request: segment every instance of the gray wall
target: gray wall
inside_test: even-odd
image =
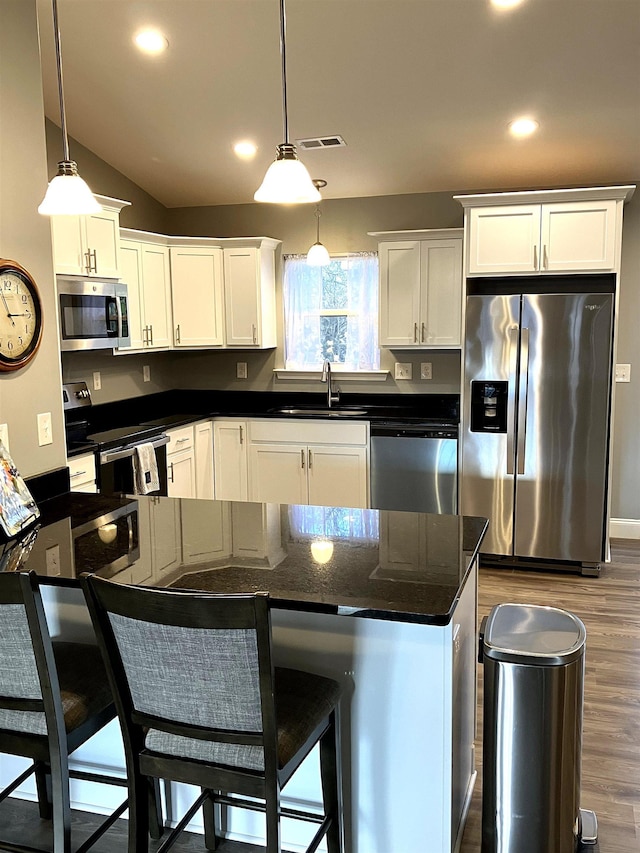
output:
[[[36,212],[47,187],[47,176],[43,103],[35,0],[3,0],[0,4],[0,113],[2,124],[0,139],[0,257],[17,261],[29,271],[37,283],[44,307],[43,339],[36,356],[25,368],[10,374],[0,374],[0,422],[8,424],[11,454],[22,474],[27,477],[66,465],[60,375],[50,221]],[[51,412],[53,443],[39,448],[37,433],[37,413]]]

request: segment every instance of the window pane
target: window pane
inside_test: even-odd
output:
[[[347,319],[345,315],[340,315],[336,316],[320,316],[320,336],[322,351],[322,359],[334,362],[345,363],[347,348]]]

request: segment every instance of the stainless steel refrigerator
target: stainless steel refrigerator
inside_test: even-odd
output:
[[[585,573],[596,572],[606,555],[606,516],[614,297],[612,292],[523,292],[530,283],[521,280],[519,293],[512,280],[501,280],[492,290],[488,282],[478,286],[484,290],[467,297],[465,353],[461,501],[461,513],[489,517],[490,524],[482,552],[519,561],[539,560],[579,563]],[[560,291],[577,286],[581,279],[567,279]]]

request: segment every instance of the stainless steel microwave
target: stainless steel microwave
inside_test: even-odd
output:
[[[130,337],[127,284],[109,280],[68,278],[57,276],[57,292],[59,315],[60,347],[62,351],[75,350],[88,350],[102,348],[116,348],[130,346]]]

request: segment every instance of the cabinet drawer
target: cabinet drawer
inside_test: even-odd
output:
[[[96,464],[94,454],[87,454],[74,457],[68,460],[68,464],[70,479],[70,485],[72,490],[88,484],[93,485],[96,479]]]
[[[339,422],[323,420],[279,419],[277,420],[255,420],[250,422],[249,429],[251,442],[276,442],[338,445],[342,444],[357,445],[366,445],[368,438],[368,422]]]
[[[167,454],[179,452],[190,449],[194,447],[194,429],[192,424],[184,427],[174,429],[166,432],[169,438],[169,442],[167,446]]]

